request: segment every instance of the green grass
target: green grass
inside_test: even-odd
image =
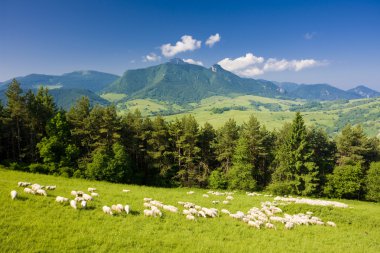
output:
[[[196,194],[187,195],[188,188],[168,189],[73,179],[11,171],[0,169],[0,252],[173,252],[367,252],[380,252],[380,204],[344,200],[351,208],[345,209],[292,204],[281,208],[289,214],[312,211],[324,221],[331,220],[337,224],[337,228],[321,226],[299,226],[290,231],[283,229],[282,225],[277,225],[277,230],[258,229],[250,228],[244,223],[225,216],[212,219],[199,219],[195,221],[187,221],[183,215],[165,212],[162,218],[143,217],[143,197],[150,197],[178,207],[177,201],[190,201],[202,206],[211,207],[211,201],[224,198],[211,195],[208,199],[201,196],[208,190],[200,189],[192,189]],[[70,206],[56,203],[54,197],[58,195],[68,197],[71,190],[85,190],[89,187],[97,187],[100,197],[91,202],[87,210],[74,210]],[[236,193],[230,205],[218,205],[217,209],[226,208],[233,212],[239,210],[246,212],[254,206],[259,206],[261,201],[274,199],[269,197],[249,197],[242,193]],[[45,185],[57,185],[57,190],[49,192],[47,197],[28,195],[16,186],[18,181],[28,181]],[[103,213],[100,207],[117,203],[129,204],[133,212],[129,215],[110,216]],[[12,202],[9,192],[14,189],[18,191],[20,197]],[[130,193],[123,193],[121,189],[131,189]]]
[[[123,99],[124,98],[128,97],[127,96],[126,94],[118,93],[104,93],[106,94],[102,94],[99,96],[106,100],[112,103],[117,102]]]
[[[247,95],[240,96],[236,95],[231,97],[219,96],[210,97],[202,100],[198,103],[194,103],[183,105],[172,104],[165,102],[148,99],[137,99],[117,104],[118,111],[121,115],[139,108],[143,116],[148,116],[163,115],[169,121],[185,115],[192,114],[202,126],[206,122],[212,124],[215,128],[219,128],[230,118],[235,119],[239,125],[247,121],[252,113],[268,130],[278,129],[282,127],[285,122],[290,122],[294,117],[295,113],[290,110],[292,106],[303,105],[307,102],[304,100],[286,100]],[[371,136],[380,136],[380,109],[380,98],[372,98],[370,99],[358,99],[347,101],[329,101],[321,102],[322,107],[318,109],[313,108],[301,110],[307,125],[313,125],[327,130],[327,132],[333,135],[341,131],[345,124],[350,123],[353,125],[358,124],[362,124],[365,132]],[[218,108],[232,108],[221,113],[213,113],[212,110]]]

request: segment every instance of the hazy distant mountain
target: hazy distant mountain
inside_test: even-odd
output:
[[[35,89],[42,85],[43,86],[48,86],[51,90],[56,88],[79,89],[84,89],[96,92],[103,89],[107,85],[111,83],[116,80],[119,76],[111,74],[95,71],[77,71],[61,75],[52,75],[36,74],[32,74],[22,77],[16,77],[17,81],[21,84],[22,89]],[[0,89],[6,89],[7,85],[11,82],[11,79],[2,83]]]
[[[346,91],[349,93],[357,95],[363,98],[367,98],[378,97],[380,96],[380,92],[374,90],[362,85],[361,85],[349,90]]]
[[[281,96],[277,86],[273,82],[242,78],[225,70],[218,65],[207,68],[200,66],[186,63],[179,59],[174,59],[169,62],[162,64],[142,69],[128,70],[117,80],[103,90],[105,92],[127,93],[130,98],[150,98],[179,103],[195,102],[207,97],[218,95],[229,95],[234,93],[241,94],[254,94],[260,96],[274,97]]]
[[[332,86],[327,84],[313,84],[307,85],[305,84],[301,84],[295,89],[290,92],[287,93],[287,95],[293,98],[300,98],[310,100],[332,100],[347,99],[351,99],[360,98],[358,95],[350,93]]]

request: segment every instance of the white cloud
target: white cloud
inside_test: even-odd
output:
[[[313,39],[313,38],[316,34],[316,32],[306,32],[308,33],[304,34],[304,38],[307,40],[309,40]]]
[[[143,57],[143,61],[146,62],[154,62],[162,60],[160,59],[162,58],[154,53],[151,53]]]
[[[261,75],[267,72],[294,71],[298,72],[304,69],[309,68],[321,66],[328,65],[328,61],[318,61],[314,59],[289,60],[283,59],[279,60],[275,58],[270,58],[266,60],[262,57],[255,56],[251,53],[248,53],[244,56],[242,56],[235,59],[226,58],[218,62],[221,67],[238,75],[246,77],[254,77],[258,75]]]
[[[226,58],[218,62],[218,64],[228,71],[234,71],[247,68],[248,67],[255,64],[261,63],[265,60],[264,59],[263,57],[257,57],[255,56],[251,53],[247,53],[245,56],[239,57],[235,59]]]
[[[186,35],[185,35],[181,37],[181,41],[177,41],[175,45],[171,45],[170,43],[162,45],[160,48],[162,53],[165,57],[171,57],[179,53],[187,51],[192,51],[201,47],[201,41],[192,38],[192,36]]]
[[[205,44],[210,47],[211,47],[216,43],[220,41],[221,37],[219,34],[219,33],[214,34],[216,35],[211,35],[207,40]]]
[[[201,61],[197,61],[192,59],[183,59],[183,61],[187,63],[196,65],[203,66],[203,63]]]
[[[278,60],[273,58],[269,58],[266,62],[263,68],[264,71],[282,71],[286,70],[299,71],[303,69],[308,68],[326,65],[327,63],[328,62],[315,61],[317,60],[311,59],[294,60],[288,61],[284,59],[280,60]]]

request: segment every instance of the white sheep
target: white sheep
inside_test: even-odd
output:
[[[249,220],[248,223],[249,226],[254,227],[258,229],[260,229],[260,223],[257,221],[255,221]]]
[[[117,204],[116,206],[120,214],[124,209],[124,206],[121,204]]]
[[[334,227],[336,227],[336,224],[335,223],[331,221],[327,221],[326,224],[326,225]]]
[[[10,194],[13,201],[17,196],[17,192],[14,190],[12,190]]]
[[[153,216],[153,210],[145,209],[144,212],[144,216]]]
[[[77,202],[74,200],[70,200],[70,206],[75,209],[77,209]]]
[[[24,192],[30,194],[35,194],[35,191],[31,190],[33,189],[28,188],[24,188]]]
[[[97,190],[96,188],[88,188],[88,192],[93,192]]]
[[[87,207],[87,203],[84,199],[82,202],[81,200],[81,205],[82,209],[85,209]]]
[[[91,192],[91,196],[94,197],[99,197],[99,194],[95,192]]]
[[[42,189],[38,189],[37,191],[36,189],[36,194],[40,195],[47,196],[47,195],[46,191]]]
[[[144,202],[148,202],[152,201],[152,198],[144,198],[144,200],[143,198]]]
[[[124,209],[127,214],[129,214],[130,210],[130,206],[129,205],[125,205]]]
[[[203,194],[202,196],[206,198],[210,197],[209,196],[208,194]]]
[[[233,200],[234,199],[232,195],[231,197],[230,195],[226,197],[226,200]]]
[[[219,204],[220,201],[219,200],[215,200],[211,202],[214,204]]]
[[[28,182],[18,182],[18,187],[26,187],[32,184]]]
[[[144,202],[143,206],[144,204],[144,207],[149,208],[152,206],[150,203]]]
[[[63,203],[68,201],[68,198],[63,197],[59,196],[56,197],[56,202],[61,203]]]
[[[275,225],[271,223],[266,223],[265,226],[266,228],[271,229],[276,229]]]
[[[102,209],[104,213],[111,215],[113,215],[113,214],[110,207],[106,206],[102,206],[104,207]]]
[[[285,224],[285,228],[289,230],[294,228],[294,223],[292,222],[286,222]]]
[[[37,184],[33,184],[32,186],[32,190],[36,192],[38,190],[43,188],[41,185]]]
[[[55,184],[54,186],[47,186],[45,187],[47,191],[48,190],[55,190],[56,188]]]
[[[206,216],[205,212],[201,210],[202,211],[198,211],[198,216],[203,216],[201,217],[206,218]]]
[[[230,211],[226,209],[222,209],[221,212],[225,214],[228,214],[229,216],[230,212]]]
[[[189,195],[194,194],[194,191],[190,191],[186,193]]]
[[[121,190],[126,193],[130,192],[130,190],[126,189]]]
[[[94,199],[88,194],[84,194],[86,193],[82,194],[83,199],[87,201],[91,201]]]
[[[73,196],[77,196],[77,191],[73,191],[75,190],[71,191],[71,195]]]
[[[225,204],[229,204],[230,202],[227,200],[225,200],[221,203]]]
[[[190,214],[186,216],[186,219],[189,220],[195,220],[195,216],[194,216]]]

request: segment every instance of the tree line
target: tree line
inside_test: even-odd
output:
[[[153,118],[143,117],[138,110],[121,116],[117,114],[115,106],[91,106],[89,99],[84,97],[77,101],[75,105],[67,111],[57,108],[52,97],[46,88],[41,88],[35,93],[29,90],[24,94],[17,81],[13,80],[6,91],[7,103],[0,106],[0,163],[11,169],[33,172],[122,183],[128,183],[172,187],[207,187],[217,189],[232,189],[249,191],[266,190],[278,194],[291,194],[307,196],[322,196],[380,201],[380,142],[378,138],[366,136],[361,126],[347,125],[335,139],[330,138],[323,129],[306,126],[301,114],[297,112],[291,123],[285,123],[280,130],[268,131],[252,114],[249,120],[240,126],[231,118],[221,128],[216,130],[207,122],[201,127],[193,116],[189,115],[167,122],[160,116]]]

